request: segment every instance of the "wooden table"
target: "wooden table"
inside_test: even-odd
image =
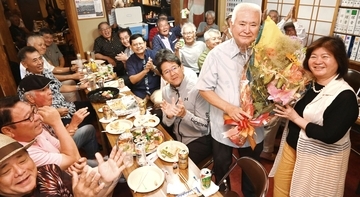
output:
[[[191,189],[195,181],[194,177],[199,178],[200,173],[200,169],[193,163],[191,159],[189,159],[189,165],[188,169],[184,170],[179,170],[179,172],[187,178],[188,182],[187,182]],[[147,193],[134,193],[132,192],[133,196],[137,197],[150,196],[175,196],[173,195],[167,194],[166,190],[167,186],[167,180],[165,180],[163,184],[157,189],[151,192]],[[173,176],[178,176],[174,172],[172,163],[166,162],[158,158],[154,163],[161,169],[167,171],[170,177],[168,178],[176,178]],[[106,135],[107,139],[112,147],[116,145],[116,141],[119,135],[115,135],[107,133],[101,133]],[[126,179],[132,171],[139,167],[136,161],[134,161],[134,166],[124,169],[123,173]],[[97,111],[105,104],[100,103],[91,103],[97,113],[98,119],[101,119],[103,116],[103,114]],[[173,140],[166,130],[159,124],[156,128],[162,131],[164,135],[165,141]],[[214,194],[213,193],[212,197],[216,197],[223,196],[218,192]],[[102,129],[106,128],[106,123],[100,123]]]

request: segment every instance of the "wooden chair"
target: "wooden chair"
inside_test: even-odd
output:
[[[356,70],[352,69],[348,69],[348,71],[346,75],[344,76],[344,80],[353,88],[355,92],[359,92],[358,91],[360,87],[360,72]]]
[[[237,158],[236,163],[234,163],[230,168],[230,169],[219,182],[218,184],[222,184],[233,170],[237,164],[249,178],[251,182],[253,185],[255,191],[256,197],[265,197],[267,193],[269,184],[268,177],[268,175],[264,167],[259,162],[252,158],[248,157],[242,157],[238,159]],[[222,194],[225,196],[235,196],[234,193],[236,193],[231,191],[227,191]]]

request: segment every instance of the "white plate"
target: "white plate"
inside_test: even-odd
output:
[[[155,127],[160,123],[160,119],[157,116],[153,115],[140,115],[136,116],[136,117],[134,121],[134,126],[137,127],[145,126],[146,127]]]
[[[157,153],[159,158],[167,162],[177,162],[178,160],[178,154],[177,154],[180,150],[184,149],[188,151],[189,153],[189,150],[187,146],[185,144],[178,141],[168,141],[164,142],[157,147]],[[166,148],[167,147],[171,149],[175,149],[178,148],[178,151],[175,152],[175,156],[171,158],[167,157],[163,157],[165,156],[161,153],[161,150]]]
[[[139,111],[139,107],[137,106],[136,99],[131,95],[127,95],[120,98],[106,101],[106,104],[109,105],[110,109],[112,109],[117,116],[123,116],[134,113],[138,111]],[[120,103],[119,101],[120,99]],[[121,108],[123,109],[120,109]]]
[[[112,122],[107,125],[105,131],[111,134],[120,134],[124,132],[126,131],[124,130],[131,129],[133,127],[133,123],[132,122],[128,120],[121,119]]]
[[[106,61],[102,60],[94,60],[95,63],[100,64],[102,64]]]
[[[73,65],[77,64],[77,58],[76,60],[72,60],[71,63]],[[86,62],[88,60],[82,59],[82,63]]]
[[[162,170],[155,166],[145,166],[138,168],[131,172],[128,177],[127,182],[129,187],[133,190],[137,192],[144,193],[153,191],[160,187],[164,181],[165,178],[164,173]]]
[[[119,118],[115,117],[113,117],[107,120],[103,117],[103,118],[100,119],[99,122],[104,123],[109,123]]]

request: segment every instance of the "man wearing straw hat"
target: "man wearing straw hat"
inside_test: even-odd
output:
[[[114,188],[114,184],[110,187],[106,187],[105,180],[111,180],[112,177],[100,170],[101,174],[96,173],[96,171],[92,171],[88,173],[89,169],[87,166],[83,168],[80,176],[75,172],[71,172],[72,176],[72,180],[70,175],[63,171],[55,164],[45,165],[37,168],[35,164],[27,152],[27,150],[35,140],[32,141],[25,146],[23,146],[13,139],[0,133],[0,196],[10,197],[11,196],[49,196],[55,194],[61,196],[76,197],[85,196],[89,197],[94,196],[106,196],[110,194]],[[110,172],[118,176],[125,166],[120,166],[122,162],[123,156],[121,156],[121,152],[114,148],[109,161],[104,162],[101,157],[98,158],[101,164],[101,169]],[[116,165],[106,165],[111,159],[111,162],[116,162]],[[7,122],[5,119],[1,118],[1,125]]]

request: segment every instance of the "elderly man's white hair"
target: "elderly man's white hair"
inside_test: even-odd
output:
[[[181,32],[182,34],[185,33],[184,30],[186,28],[190,28],[192,32],[194,32],[195,34],[196,30],[196,26],[191,22],[186,22],[188,23],[184,23],[181,29]]]
[[[204,34],[204,40],[206,41],[211,38],[211,34],[215,34],[220,37],[221,37],[221,32],[219,30],[211,28],[212,29],[207,30]]]
[[[255,11],[259,13],[259,23],[261,23],[262,14],[261,7],[259,5],[252,3],[243,2],[238,4],[237,4],[234,9],[232,13],[231,23],[234,24],[238,12],[243,12],[250,11]]]
[[[27,45],[30,46],[34,46],[35,41],[38,39],[43,39],[43,37],[39,34],[34,34],[36,35],[32,35],[27,38]]]

